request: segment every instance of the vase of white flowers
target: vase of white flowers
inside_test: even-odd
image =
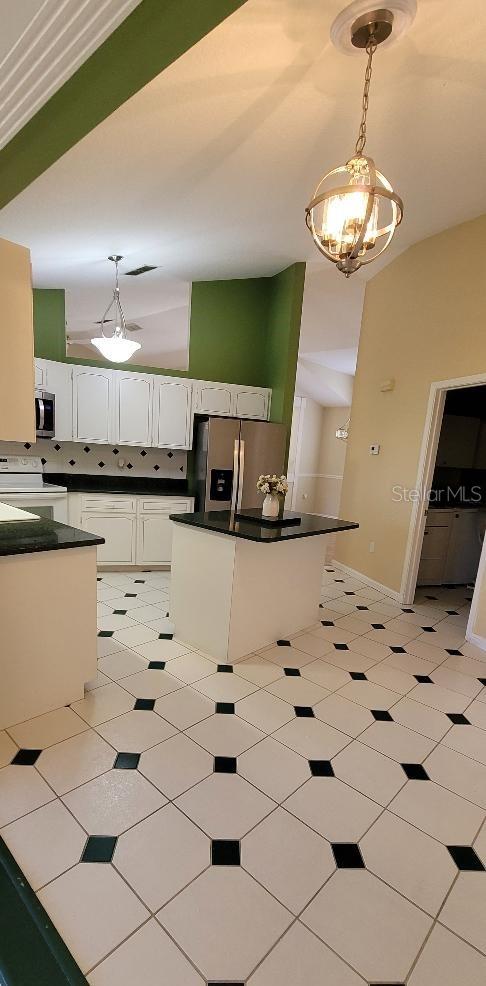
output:
[[[288,484],[285,475],[279,477],[275,475],[261,475],[257,482],[257,490],[265,495],[262,508],[262,516],[271,519],[278,519],[283,499],[288,490]]]

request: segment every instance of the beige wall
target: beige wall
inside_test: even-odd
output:
[[[395,591],[400,588],[411,515],[411,502],[393,502],[391,489],[396,485],[414,488],[431,383],[486,372],[486,281],[482,269],[486,248],[486,215],[453,228],[420,243],[409,249],[368,283],[366,292],[340,511],[342,516],[359,522],[359,529],[338,540],[336,557],[340,561]],[[390,377],[396,380],[395,391],[381,394],[379,385]],[[371,457],[368,446],[375,443],[382,445],[380,455]],[[375,542],[375,553],[369,553],[369,543]]]
[[[0,339],[1,347],[0,370],[0,440],[28,442],[35,442],[34,387],[34,355],[31,270],[29,249],[0,238]]]
[[[294,415],[289,463],[289,473],[295,473],[295,508],[300,511],[312,512],[332,516],[338,516],[345,455],[346,451],[346,443],[336,439],[335,434],[337,428],[345,423],[349,414],[349,407],[333,408],[324,407],[309,398],[296,398],[294,405]]]

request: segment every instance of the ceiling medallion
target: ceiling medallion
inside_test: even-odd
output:
[[[105,359],[114,363],[122,363],[127,361],[137,350],[141,348],[141,344],[132,340],[127,337],[127,326],[120,298],[118,266],[123,257],[119,255],[110,255],[107,259],[115,264],[115,285],[112,298],[100,322],[101,336],[91,339],[92,345],[96,347]],[[104,332],[104,324],[114,320],[115,326],[112,335],[106,336]],[[106,318],[113,308],[113,318]]]
[[[390,40],[395,29],[395,12],[399,15],[400,34],[412,19],[415,8],[415,0],[390,0],[390,9],[363,10],[363,0],[357,0],[337,17],[331,30],[331,36],[341,50],[348,50],[345,41],[347,31],[353,50],[366,50],[367,61],[362,102],[362,116],[353,157],[328,173],[321,179],[306,210],[306,223],[320,252],[337,266],[346,277],[378,257],[386,249],[403,217],[403,202],[386,178],[376,167],[373,159],[364,153],[367,135],[366,127],[373,57],[378,46]],[[361,11],[350,23],[349,17],[354,12]],[[404,17],[408,9],[408,22]]]

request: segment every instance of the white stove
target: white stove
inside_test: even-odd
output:
[[[45,483],[43,479],[42,463],[40,457],[32,456],[0,456],[0,502],[28,510],[40,516],[66,523],[68,518],[67,503],[67,487]]]

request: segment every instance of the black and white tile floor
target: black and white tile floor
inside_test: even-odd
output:
[[[374,984],[425,986],[485,986],[486,967],[486,656],[464,640],[469,594],[462,589],[422,590],[414,607],[405,608],[327,566],[318,623],[290,641],[281,641],[229,669],[173,639],[168,613],[168,574],[104,574],[99,583],[99,671],[83,700],[0,733],[0,823],[2,835],[93,986],[204,986],[205,982],[255,986],[364,986]]]

